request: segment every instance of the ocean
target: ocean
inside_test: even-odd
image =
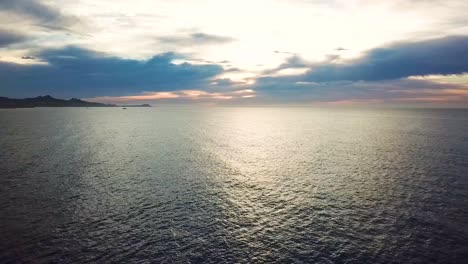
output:
[[[373,263],[468,263],[468,109],[454,109],[257,108],[186,107],[155,107],[145,108],[47,108],[0,110],[0,263]]]

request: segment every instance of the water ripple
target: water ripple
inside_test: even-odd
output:
[[[339,110],[254,108],[157,108],[150,109],[34,109],[0,112],[0,198],[0,263],[7,263],[322,263],[463,263],[468,257],[468,177],[467,110]]]

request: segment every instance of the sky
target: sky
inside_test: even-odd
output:
[[[110,103],[190,104],[217,105],[374,105],[448,107],[468,107],[468,0],[382,0],[378,1],[358,0],[131,0],[0,0],[0,96],[19,98],[49,95],[60,98],[81,98],[91,101]]]

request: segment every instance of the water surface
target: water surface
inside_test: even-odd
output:
[[[49,108],[0,110],[0,263],[32,262],[37,263],[376,263],[462,263],[468,259],[468,110],[381,110],[281,108],[174,108],[155,107],[122,110],[118,108]]]

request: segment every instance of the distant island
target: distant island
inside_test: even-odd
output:
[[[105,104],[101,103],[91,102],[84,101],[80,99],[74,98],[68,100],[60,99],[55,98],[49,95],[44,96],[40,96],[32,98],[16,99],[4,97],[0,97],[0,108],[23,108],[46,107],[121,107],[120,105],[110,104]],[[143,104],[141,105],[126,105],[122,107],[152,107],[148,104]]]

